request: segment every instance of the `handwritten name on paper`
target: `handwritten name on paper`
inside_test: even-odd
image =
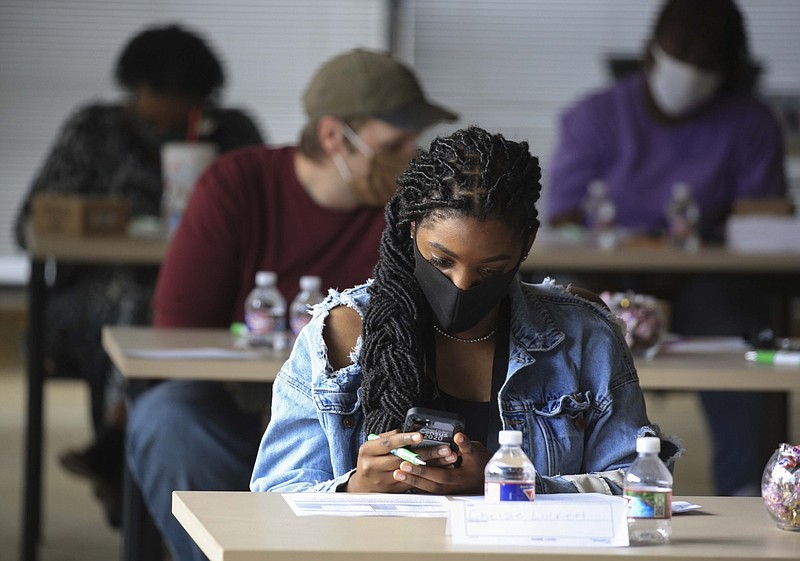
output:
[[[481,501],[450,501],[450,531],[454,543],[489,545],[534,545],[583,546],[628,546],[628,536],[623,501],[618,497],[587,497],[578,501],[574,496],[561,501],[552,496],[545,500],[536,499],[533,503],[517,502],[490,503]]]

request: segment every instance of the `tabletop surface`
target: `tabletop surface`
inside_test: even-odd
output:
[[[584,243],[565,241],[543,228],[539,233],[528,258],[520,267],[521,271],[551,271],[598,272],[621,271],[651,273],[661,272],[708,273],[800,274],[800,250],[796,252],[779,251],[773,252],[748,252],[731,250],[721,245],[703,245],[697,252],[687,252],[652,241],[627,243],[611,250],[605,251]]]
[[[159,264],[166,253],[169,242],[166,238],[159,236],[101,236],[37,235],[30,228],[26,237],[29,252],[33,258],[42,259],[53,257],[60,261],[86,263],[102,263]]]
[[[235,338],[228,330],[197,328],[163,328],[120,326],[104,326],[102,332],[102,344],[114,364],[125,377],[151,379],[185,379],[231,381],[273,381],[289,353],[274,353],[237,346]],[[192,358],[155,358],[144,356],[130,356],[130,351],[191,351],[192,349],[207,350],[211,349],[232,353],[226,358],[209,358],[203,355]]]
[[[585,244],[560,242],[542,230],[527,259],[521,266],[521,271],[537,271],[546,270],[596,272],[617,270],[647,272],[719,272],[800,274],[800,252],[743,252],[730,250],[722,246],[704,246],[697,252],[686,252],[659,245],[632,244],[605,251]],[[31,257],[40,259],[53,257],[59,260],[92,263],[109,263],[118,262],[150,264],[159,263],[166,253],[169,241],[163,237],[105,236],[70,236],[36,235],[31,229],[26,237]]]
[[[672,390],[685,391],[705,390],[760,391],[800,391],[800,368],[791,366],[775,366],[758,364],[745,360],[744,352],[730,351],[728,352],[688,353],[662,352],[652,360],[636,357],[635,363],[642,388],[648,390]]]
[[[611,548],[499,547],[454,545],[445,534],[445,518],[420,518],[295,516],[279,493],[217,492],[185,492],[173,492],[173,513],[211,561],[250,561],[268,559],[275,561],[321,560],[326,561],[416,561],[432,559],[515,559],[602,560],[622,557],[652,559],[708,560],[713,559],[774,559],[797,560],[800,549],[800,533],[779,530],[769,518],[761,498],[700,497],[677,497],[703,506],[701,510],[673,517],[673,543],[659,546]]]
[[[272,381],[289,353],[264,353],[254,360],[231,359],[224,360],[192,359],[160,359],[133,357],[125,354],[132,350],[152,350],[206,348],[236,349],[233,336],[225,329],[168,329],[148,327],[104,326],[102,336],[103,346],[119,370],[128,378],[179,378],[247,381]],[[758,365],[744,360],[743,352],[675,353],[664,352],[653,360],[635,359],[642,388],[648,390],[677,390],[681,391],[718,390],[800,391],[800,368],[786,367]]]

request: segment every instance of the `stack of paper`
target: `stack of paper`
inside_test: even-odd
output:
[[[770,216],[766,215],[742,216],[733,215],[728,221],[726,227],[726,246],[734,251],[753,252],[776,252],[793,251],[800,252],[800,218],[793,216]]]

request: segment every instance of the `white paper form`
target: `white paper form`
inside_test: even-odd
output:
[[[215,347],[199,347],[195,348],[174,348],[152,349],[133,349],[125,351],[125,357],[160,360],[255,360],[262,358],[263,354],[258,351],[228,349]]]
[[[744,352],[753,349],[740,337],[702,337],[696,338],[688,337],[672,336],[664,342],[661,351],[662,354],[669,354],[674,353],[685,354],[695,353],[699,354],[710,353],[733,352]]]
[[[330,516],[390,516],[413,517],[447,517],[449,512],[449,502],[445,496],[405,494],[377,494],[329,493],[284,493],[283,497],[297,516],[325,515]]]
[[[479,500],[454,500],[450,502],[449,530],[454,543],[480,545],[515,545],[599,547],[604,546],[616,547],[629,545],[624,503],[621,497],[589,493],[540,495],[532,502],[486,502]]]

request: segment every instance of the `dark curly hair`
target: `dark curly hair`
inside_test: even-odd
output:
[[[224,75],[222,67],[218,59],[205,42],[198,36],[174,24],[165,27],[149,28],[136,35],[123,49],[116,64],[115,77],[119,84],[130,91],[145,84],[161,94],[182,94],[206,98],[216,93],[224,85]]]
[[[430,313],[424,296],[414,276],[413,241],[410,236],[410,225],[432,219],[462,216],[484,220],[490,218],[500,219],[518,229],[522,240],[528,232],[539,230],[537,203],[541,189],[541,172],[537,158],[530,154],[527,142],[515,142],[473,126],[433,141],[428,151],[419,151],[398,180],[399,189],[385,208],[386,226],[381,239],[379,260],[374,271],[374,281],[369,287],[370,301],[364,317],[361,359],[363,370],[362,394],[366,432],[379,433],[400,427],[409,407],[425,403],[432,397],[433,387],[424,372],[424,339],[430,324]]]

